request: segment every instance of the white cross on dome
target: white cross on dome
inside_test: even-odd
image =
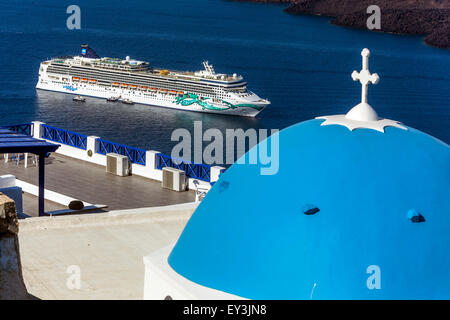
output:
[[[369,63],[370,51],[366,48],[361,51],[362,59],[362,65],[363,65],[362,69],[359,73],[355,70],[351,75],[354,82],[359,80],[362,85],[362,92],[361,103],[367,103],[367,92],[369,83],[376,84],[379,82],[380,78],[377,73],[371,74],[369,70]]]
[[[369,70],[369,61],[370,53],[369,49],[366,48],[361,51],[362,59],[362,69],[360,72],[354,71],[351,76],[354,81],[358,81],[362,84],[361,102],[350,110],[346,115],[337,115],[318,117],[316,119],[323,119],[327,120],[321,124],[322,126],[327,125],[336,124],[345,126],[351,130],[351,131],[358,128],[364,128],[373,129],[384,133],[384,127],[389,126],[397,127],[406,130],[408,130],[397,121],[386,119],[379,119],[377,112],[367,103],[368,87],[369,83],[376,84],[379,82],[380,78],[377,73],[371,74]]]

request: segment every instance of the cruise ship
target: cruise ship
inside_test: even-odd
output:
[[[178,71],[150,66],[149,62],[135,60],[128,56],[124,59],[101,57],[96,54],[94,50],[87,45],[81,45],[81,55],[58,57],[42,62],[39,71],[39,78],[36,88],[40,89],[108,99],[110,101],[119,100],[130,103],[137,103],[183,110],[253,117],[271,103],[247,89],[247,84],[241,76],[216,73],[212,65],[207,60],[203,62],[204,70],[194,72],[190,71]]]

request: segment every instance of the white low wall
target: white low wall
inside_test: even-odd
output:
[[[97,153],[97,147],[96,140],[101,137],[96,136],[87,136],[87,150],[85,150],[59,143],[61,147],[57,149],[56,153],[66,156],[100,165],[106,167],[106,156],[101,154]],[[131,168],[132,174],[148,178],[159,181],[162,181],[162,170],[157,169],[157,161],[156,154],[161,153],[157,151],[151,150],[146,152],[146,166],[143,165],[132,163]],[[33,137],[55,143],[54,141],[43,139],[43,130],[41,124],[45,123],[34,120],[32,132]],[[198,181],[200,186],[206,188],[211,188],[211,183],[197,179],[189,178],[188,189],[195,189],[194,180]],[[217,181],[223,167],[213,166],[210,172],[211,182]]]
[[[143,257],[145,269],[144,278],[144,291],[143,296],[144,300],[164,300],[168,299],[173,300],[244,300],[245,298],[207,287],[191,281],[177,273],[168,263],[168,258],[172,250],[173,244]]]
[[[71,201],[80,200],[62,194],[57,192],[52,191],[44,188],[44,199],[63,205],[68,207]],[[39,197],[39,187],[21,180],[16,179],[16,185],[20,187],[23,191],[34,196]],[[82,201],[85,207],[93,206],[92,204]]]

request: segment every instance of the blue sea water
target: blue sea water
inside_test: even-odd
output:
[[[450,51],[426,46],[420,36],[400,36],[355,30],[330,25],[329,18],[291,15],[283,12],[284,5],[259,4],[218,0],[152,0],[108,1],[14,0],[0,2],[0,125],[40,120],[55,126],[135,146],[169,153],[175,142],[171,142],[171,132],[177,128],[193,129],[193,121],[203,120],[203,128],[274,128],[281,129],[293,124],[319,116],[346,112],[360,100],[360,85],[351,80],[351,71],[361,69],[360,49],[367,47],[371,49],[370,69],[381,76],[380,84],[369,87],[369,101],[380,116],[397,120],[430,134],[446,142],[450,143]],[[81,43],[88,43],[100,56],[123,57],[128,56],[149,61],[153,65],[176,69],[198,70],[202,68],[201,63],[205,58],[214,64],[216,71],[242,74],[249,83],[249,88],[273,103],[254,119],[187,112],[140,105],[111,104],[100,99],[88,98],[86,104],[74,104],[70,95],[36,91],[39,63],[49,57],[78,54]],[[67,30],[66,25],[66,7],[75,3],[81,7],[81,30]]]

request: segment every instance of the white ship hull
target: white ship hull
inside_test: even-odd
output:
[[[68,83],[54,83],[48,80],[40,78],[36,86],[37,89],[59,92],[77,95],[101,98],[119,97],[122,99],[129,99],[136,103],[188,111],[203,112],[219,114],[244,116],[251,117],[255,117],[268,103],[252,103],[252,107],[242,106],[250,102],[230,99],[229,104],[219,103],[215,103],[209,100],[192,102],[192,100],[187,98],[189,105],[184,105],[179,96],[167,93],[152,93],[144,92],[138,89],[128,89],[116,87],[103,87],[95,84],[70,82]]]

